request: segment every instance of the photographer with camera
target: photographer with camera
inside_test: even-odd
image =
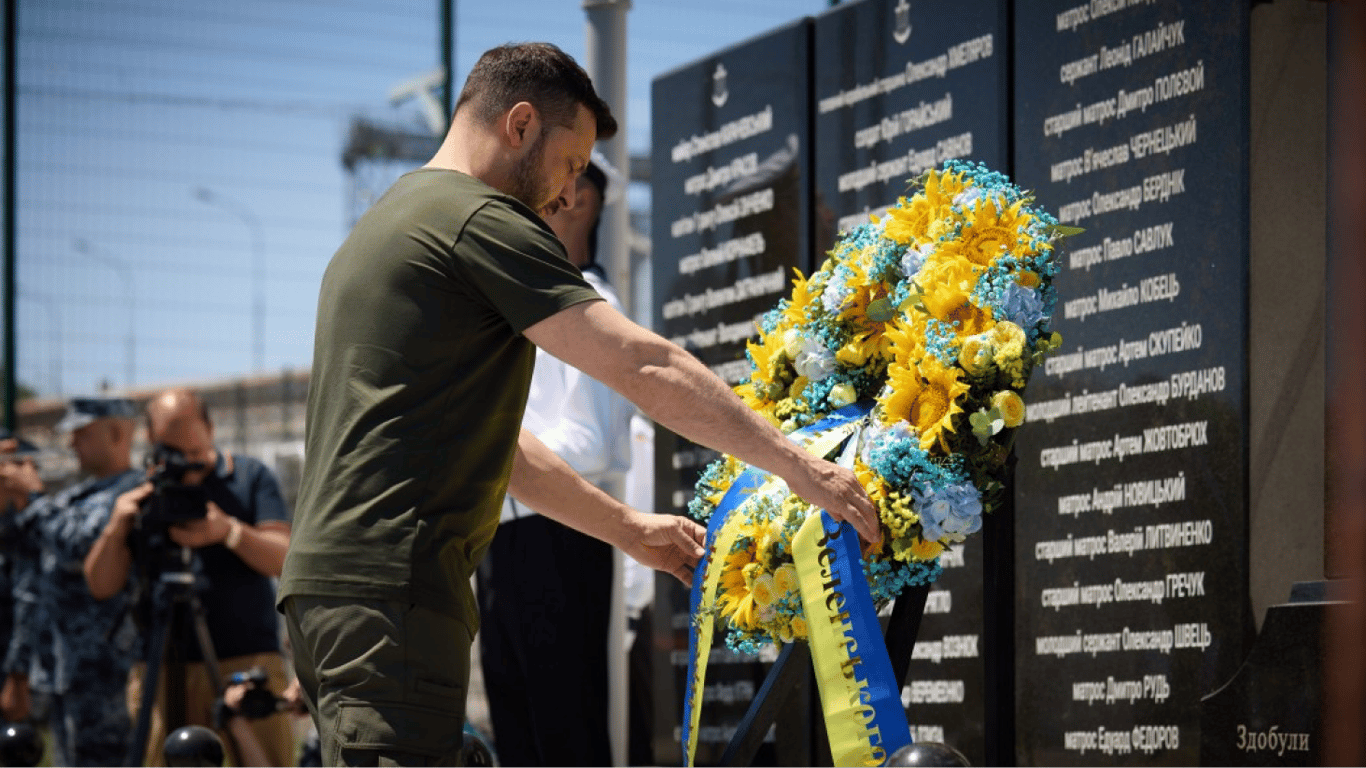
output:
[[[39,450],[29,441],[12,436],[8,429],[0,427],[0,649],[8,648],[14,629],[15,595],[32,593],[31,568],[16,574],[15,567],[22,538],[17,522],[18,512],[41,494],[44,487],[36,469],[35,458]],[[31,714],[27,688],[15,687],[0,694],[0,714],[6,720],[16,722],[27,720]]]
[[[70,433],[70,444],[86,479],[57,492],[13,503],[18,510],[12,517],[17,534],[14,566],[17,585],[14,630],[4,663],[6,678],[3,697],[7,718],[16,719],[28,708],[30,688],[47,695],[54,764],[73,766],[113,764],[121,760],[127,746],[129,719],[122,702],[127,673],[133,659],[133,637],[130,632],[118,633],[126,614],[123,600],[96,601],[89,592],[81,572],[83,559],[107,522],[116,497],[139,484],[141,474],[131,467],[130,454],[137,410],[131,401],[119,398],[77,398],[69,401],[67,413],[56,427],[56,433]]]
[[[286,508],[275,476],[259,461],[221,451],[213,444],[213,427],[202,399],[189,390],[172,389],[155,396],[147,406],[148,437],[162,460],[151,468],[152,480],[119,497],[108,524],[85,560],[84,570],[91,592],[99,599],[115,596],[131,585],[146,595],[149,570],[155,575],[157,564],[142,561],[162,555],[146,542],[167,539],[162,549],[185,548],[196,583],[213,655],[223,676],[257,667],[265,669],[272,689],[282,690],[287,682],[280,648],[271,577],[279,575],[290,535]],[[146,744],[145,765],[162,765],[161,747],[169,730],[188,724],[212,727],[214,706],[223,681],[212,680],[193,627],[171,625],[167,647],[184,655],[184,708],[166,703],[167,675],[157,674],[159,684]],[[293,738],[288,720],[282,713],[251,721],[250,730],[272,765],[291,765]],[[142,662],[134,665],[128,688],[129,708],[137,717],[152,639],[144,629]],[[244,764],[231,738],[225,740],[233,764]],[[168,714],[182,710],[184,722],[167,722]],[[187,489],[203,490],[197,497]]]

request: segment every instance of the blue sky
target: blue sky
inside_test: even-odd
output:
[[[261,373],[309,365],[317,285],[327,261],[347,231],[353,197],[385,185],[383,172],[348,175],[338,159],[355,115],[416,129],[423,125],[414,102],[391,107],[387,94],[397,83],[432,70],[438,63],[439,29],[437,3],[387,0],[239,0],[231,4],[201,0],[20,0],[19,10],[18,376],[45,397],[199,382],[250,374],[256,369],[255,324],[262,317],[264,338]],[[628,16],[627,142],[634,153],[649,152],[650,84],[654,76],[828,6],[827,0],[692,1],[637,0]],[[457,86],[482,51],[505,41],[550,40],[582,61],[586,23],[580,0],[463,0],[456,4]],[[265,287],[257,314],[256,285]]]

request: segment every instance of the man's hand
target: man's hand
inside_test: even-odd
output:
[[[121,541],[132,531],[137,517],[141,510],[141,504],[152,491],[154,486],[148,482],[120,495],[116,500],[111,512],[109,521],[106,526],[106,530],[110,531],[118,536]]]
[[[12,506],[17,509],[22,509],[27,505],[30,494],[43,492],[44,487],[33,461],[28,456],[18,459],[12,456],[18,449],[18,441],[14,438],[0,439],[0,512],[6,511]]]
[[[882,539],[877,508],[852,471],[831,462],[812,456],[809,470],[792,477],[784,477],[791,491],[806,501],[823,509],[835,519],[851,523],[863,540],[870,545],[880,545]]]
[[[673,575],[686,586],[691,584],[695,568],[704,552],[705,528],[684,517],[665,514],[656,515],[636,512],[632,525],[638,529],[630,544],[623,546],[623,551],[641,564]]]
[[[169,528],[169,536],[177,544],[191,548],[198,548],[209,545],[222,543],[228,535],[231,529],[230,517],[212,501],[208,501],[205,518],[175,524]]]
[[[0,710],[5,720],[14,723],[21,722],[29,718],[31,708],[27,676],[12,674],[6,678],[3,689],[0,693]]]

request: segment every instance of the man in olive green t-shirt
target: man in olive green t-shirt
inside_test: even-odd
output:
[[[802,497],[852,524],[868,541],[878,537],[876,510],[851,472],[805,453],[739,400],[720,379],[679,347],[629,321],[602,301],[572,264],[541,216],[572,204],[575,179],[587,164],[595,139],[614,135],[616,123],[580,66],[553,45],[507,45],[485,52],[468,77],[444,142],[428,166],[402,177],[359,221],[326,270],[321,289],[309,399],[303,482],[279,592],[304,696],[317,721],[325,764],[453,764],[460,749],[470,642],[478,623],[468,579],[496,530],[502,498],[509,492],[539,512],[620,548],[635,559],[688,582],[702,551],[703,529],[682,517],[644,514],[623,505],[584,480],[520,425],[534,358],[533,343],[623,394],[661,425],[779,475]]]

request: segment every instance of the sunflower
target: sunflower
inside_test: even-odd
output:
[[[753,364],[753,370],[747,388],[743,385],[736,390],[753,409],[762,410],[764,405],[780,399],[784,396],[792,377],[789,359],[786,355],[782,334],[777,332],[760,337],[759,342],[751,341],[747,343],[747,350]]]
[[[884,334],[890,345],[890,358],[896,366],[905,367],[911,365],[925,355],[925,339],[922,318],[909,319],[899,318],[890,323]]]
[[[914,365],[896,365],[889,366],[887,384],[884,388],[884,395],[880,397],[882,421],[887,424],[895,424],[901,422],[909,422],[911,413],[924,387],[924,383]]]
[[[899,198],[896,206],[890,209],[882,220],[884,236],[902,245],[921,245],[938,240],[945,232],[942,223],[947,218],[954,199],[964,189],[963,174],[931,171],[925,174],[923,187],[910,198]]]
[[[952,251],[973,264],[984,267],[990,266],[997,258],[1006,253],[1023,256],[1031,252],[1030,244],[1032,240],[1026,232],[1033,218],[1027,213],[1021,213],[1022,200],[1002,209],[1000,200],[985,196],[965,212],[967,219],[958,238],[945,246],[944,250]]]
[[[920,436],[920,448],[928,452],[937,444],[947,453],[951,452],[946,434],[954,432],[953,416],[964,411],[957,400],[972,389],[969,384],[960,380],[960,369],[942,365],[935,356],[926,356],[919,364],[918,371],[923,383],[908,411],[907,420]]]
[[[925,291],[921,298],[926,311],[935,319],[954,326],[956,335],[961,338],[983,332],[991,327],[992,318],[989,312],[978,307],[971,301],[971,293],[976,283],[976,276],[972,273],[973,267],[961,260],[940,259],[928,264],[922,270],[918,279]]]
[[[812,290],[811,279],[806,277],[798,270],[794,268],[795,277],[792,281],[793,287],[791,298],[781,313],[782,321],[779,325],[792,326],[800,325],[806,321],[808,308],[819,299],[820,290]]]

